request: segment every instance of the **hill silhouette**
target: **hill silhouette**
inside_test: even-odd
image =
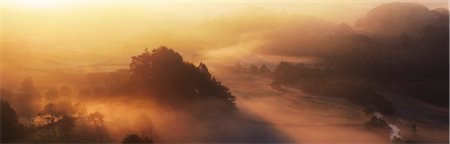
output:
[[[351,79],[356,79],[356,81],[364,81],[364,86],[370,87],[368,91],[384,91],[414,97],[427,102],[443,107],[448,107],[449,83],[448,79],[449,67],[448,56],[449,38],[449,14],[448,10],[444,8],[431,10],[422,5],[415,3],[388,3],[379,6],[369,11],[366,16],[358,21],[354,29],[343,23],[334,35],[326,36],[315,38],[321,41],[312,42],[312,45],[305,45],[300,43],[293,45],[297,47],[308,47],[318,52],[309,55],[322,59],[322,62],[317,66],[308,67],[306,71],[316,71],[319,73],[314,73],[304,74],[305,70],[286,70],[290,72],[278,73],[279,77],[275,79],[275,83],[280,82],[287,84],[291,81],[297,81],[298,76],[302,79],[318,79],[316,77],[326,80],[328,77],[330,81],[340,79],[340,84],[345,84]],[[295,51],[291,51],[291,55],[296,55],[308,54],[299,49]],[[326,69],[330,72],[324,75],[322,69]],[[312,85],[318,81],[311,81]],[[334,85],[327,88],[334,89]],[[319,51],[324,48],[327,51]],[[303,69],[298,67],[292,69]],[[302,75],[309,75],[303,78]],[[345,77],[352,77],[347,80]],[[291,67],[296,67],[294,63]],[[319,87],[325,87],[324,84]]]

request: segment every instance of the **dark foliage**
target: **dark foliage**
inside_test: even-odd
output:
[[[40,100],[40,96],[41,96],[37,88],[35,87],[33,82],[31,78],[26,78],[22,83],[20,88],[19,89],[18,93],[15,93],[15,100],[14,98],[15,104],[20,107],[16,108],[18,114],[22,117],[33,117],[39,110],[35,108],[37,108]]]
[[[231,95],[228,88],[224,86],[213,77],[210,74],[205,64],[201,63],[197,66],[187,62],[184,62],[180,54],[166,47],[161,47],[151,51],[151,53],[147,51],[137,56],[132,57],[132,61],[129,68],[132,84],[136,86],[137,90],[145,92],[150,96],[161,103],[185,110],[202,113],[202,115],[230,113],[236,110],[235,103],[235,97]]]
[[[263,65],[261,65],[258,71],[259,73],[263,74],[267,74],[271,72],[264,63]]]
[[[20,142],[20,140],[24,138],[25,130],[23,126],[18,122],[18,117],[15,111],[11,107],[7,101],[1,100],[1,123],[0,127],[1,131],[0,132],[1,140],[0,142],[3,143]]]
[[[26,142],[53,143],[70,143],[91,142],[102,143],[107,142],[111,142],[106,128],[103,121],[103,115],[97,112],[92,113],[88,115],[84,115],[80,110],[82,108],[76,107],[79,105],[73,105],[67,102],[61,102],[55,104],[51,103],[47,104],[42,112],[40,112],[36,118],[45,119],[45,123],[28,128],[30,132],[28,138]]]
[[[142,138],[139,136],[135,134],[129,134],[131,135],[127,135],[122,141],[122,143],[145,143],[150,144],[154,143],[152,139],[146,137]]]

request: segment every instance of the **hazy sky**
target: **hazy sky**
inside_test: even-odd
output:
[[[145,12],[151,10],[160,11],[171,14],[184,17],[188,19],[197,18],[202,18],[219,15],[232,11],[239,8],[251,6],[260,7],[282,12],[317,16],[329,20],[337,22],[342,22],[353,23],[355,19],[359,18],[369,10],[383,3],[392,2],[416,2],[424,5],[430,8],[448,7],[448,0],[359,0],[283,0],[279,1],[275,0],[234,0],[230,1],[218,0],[214,1],[202,0],[145,0],[133,0],[129,1],[117,0],[118,1],[110,0],[91,1],[81,0],[52,1],[46,0],[41,1],[39,0],[16,0],[11,1],[5,0],[3,4],[5,14],[14,13],[21,11],[37,11],[44,12],[44,11],[60,13],[78,11],[84,11],[92,9],[98,9],[101,14],[102,10],[113,9],[117,10],[114,14],[118,14],[126,11],[129,13],[136,13]],[[13,10],[9,11],[11,7]]]
[[[124,1],[94,1],[82,0],[78,1],[0,0],[1,45],[0,50],[0,87],[15,90],[24,78],[32,77],[37,86],[44,87],[71,84],[84,86],[85,73],[116,70],[120,68],[127,68],[132,56],[141,53],[146,47],[150,49],[165,45],[179,52],[185,60],[194,63],[205,62],[209,68],[214,68],[214,63],[227,62],[235,64],[232,58],[240,62],[242,58],[250,63],[261,62],[270,62],[277,63],[282,60],[293,61],[308,61],[299,57],[292,57],[257,53],[256,49],[266,46],[275,49],[292,48],[302,44],[308,49],[318,48],[302,41],[326,31],[330,32],[333,26],[345,22],[352,26],[357,19],[364,17],[368,11],[384,3],[395,2],[390,0],[307,0],[303,1],[287,0],[227,0],[209,1],[204,0],[152,1],[138,0]],[[230,85],[232,92],[242,96],[261,95],[257,100],[239,100],[240,107],[273,122],[287,122],[294,121],[298,124],[316,122],[324,122],[330,124],[347,120],[347,115],[341,120],[341,110],[330,107],[323,111],[313,111],[303,103],[297,107],[287,106],[286,111],[296,110],[294,114],[317,114],[306,117],[283,117],[282,113],[273,108],[291,103],[296,94],[281,94],[270,87],[271,79],[239,78],[231,79],[219,74],[219,78],[227,80],[225,84]],[[120,98],[121,103],[115,103],[115,99],[108,97],[108,101],[91,101],[88,112],[100,111],[107,114],[105,120],[117,122],[112,124],[121,128],[130,128],[129,123],[121,123],[129,119],[125,115],[135,117],[140,116],[143,108],[151,115],[158,115],[158,118],[152,119],[156,126],[170,126],[170,132],[179,125],[165,123],[165,118],[159,118],[159,110],[152,107],[152,103],[137,101],[133,105]],[[296,136],[304,141],[321,139],[332,140],[336,137],[348,140],[349,135],[359,138],[370,137],[358,130],[341,128],[341,126],[324,127],[312,130],[301,127],[293,130],[291,125],[276,125],[276,127],[291,136]],[[399,2],[417,2],[431,9],[444,7],[448,8],[448,0],[420,1],[402,0]],[[323,131],[340,133],[336,135],[322,135]],[[122,134],[128,131],[117,128]],[[351,111],[352,115],[359,112]],[[143,128],[136,123],[136,127]],[[310,31],[304,29],[315,29]]]
[[[1,0],[2,65],[10,64],[15,66],[29,63],[41,69],[59,67],[81,66],[95,64],[125,64],[129,62],[129,57],[143,51],[144,47],[154,48],[161,45],[166,45],[179,51],[187,58],[194,57],[196,52],[209,48],[236,47],[233,51],[216,51],[220,56],[227,52],[234,56],[236,52],[243,53],[245,49],[239,48],[255,44],[251,42],[242,43],[243,39],[250,37],[261,30],[280,27],[283,21],[297,19],[292,15],[303,15],[312,16],[338,24],[344,22],[353,25],[356,19],[363,17],[369,10],[383,3],[394,1],[385,0],[365,0],[361,1],[351,0],[340,1],[334,0],[327,1],[263,0],[209,1],[198,0],[194,1],[78,1],[41,1],[37,0],[23,1],[18,0],[10,1]],[[430,8],[448,7],[448,2],[444,0],[438,1],[405,1],[409,2],[418,2]],[[207,22],[212,20],[217,20],[212,24]],[[19,60],[17,59],[22,57],[28,58]],[[37,60],[43,61],[40,64]],[[253,34],[251,29],[255,29]]]

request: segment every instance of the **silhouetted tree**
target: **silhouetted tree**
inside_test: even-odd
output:
[[[19,91],[21,94],[35,96],[39,96],[39,92],[38,91],[35,87],[33,82],[31,78],[26,78],[22,83],[21,87],[20,87]]]
[[[47,133],[47,137],[44,137],[44,139],[49,140],[51,140],[47,142],[57,142],[57,129],[56,124],[55,124],[60,116],[62,116],[62,114],[57,108],[55,104],[51,103],[48,103],[44,108],[43,112],[40,113],[39,115],[40,115],[47,120],[46,125],[45,125]]]
[[[5,143],[18,142],[24,137],[24,132],[25,134],[24,128],[18,121],[18,117],[15,111],[11,107],[7,101],[1,100],[1,110],[0,108],[1,114],[1,123],[0,127],[1,131],[0,130],[1,143]]]
[[[108,134],[105,127],[103,117],[104,119],[104,115],[98,112],[96,112],[89,114],[87,117],[88,122],[93,126],[95,133],[95,142],[104,142],[108,140],[109,138]]]
[[[44,115],[48,115],[47,114],[51,117],[49,119],[48,117],[48,121],[47,123],[51,124],[55,122],[55,119],[57,116],[56,117],[57,113],[56,115],[57,112],[55,104],[51,103],[50,103],[48,104],[44,107],[44,109],[42,113],[40,114]]]
[[[249,73],[254,74],[258,74],[258,67],[256,65],[252,64],[253,65],[250,65],[249,69]]]
[[[151,53],[146,50],[145,52],[137,56],[133,56],[129,69],[132,83],[140,90],[150,93],[149,96],[151,96],[162,103],[178,107],[184,107],[183,110],[192,110],[196,112],[201,112],[212,113],[223,112],[228,113],[234,111],[236,108],[234,103],[235,99],[226,87],[220,84],[209,72],[205,64],[201,63],[198,67],[188,62],[184,62],[180,54],[164,46],[151,51]]]
[[[76,141],[75,133],[75,118],[70,116],[64,116],[59,122],[58,130],[60,133],[60,139],[64,142],[72,142]]]
[[[261,65],[258,71],[260,72],[258,73],[265,74],[272,72],[267,68],[265,64]]]
[[[131,135],[127,135],[122,141],[122,143],[154,143],[153,140],[146,137],[142,138],[139,136],[135,134],[129,134]]]
[[[15,100],[14,99],[16,98],[16,95],[10,91],[2,88],[0,88],[0,95],[2,100],[11,102]]]
[[[68,142],[72,143],[77,142],[93,142],[98,143],[111,142],[106,128],[103,121],[103,115],[97,112],[86,115],[84,114],[85,112],[84,108],[79,103],[74,105],[67,101],[62,101],[54,104],[52,103],[47,104],[44,108],[42,112],[41,111],[36,119],[41,119],[48,120],[42,125],[37,125],[31,137],[33,142],[48,143],[64,143]]]
[[[44,107],[43,111],[39,113],[39,115],[52,117],[54,118],[49,119],[49,123],[53,123],[56,122],[57,118],[64,116],[72,116],[76,114],[78,110],[68,101],[60,101],[60,102],[53,104],[55,103],[50,103],[44,106]]]
[[[38,91],[35,87],[31,79],[32,78],[26,78],[22,83],[20,88],[16,96],[16,105],[21,106],[16,108],[19,115],[22,117],[30,118],[34,116],[39,110],[40,95]]]

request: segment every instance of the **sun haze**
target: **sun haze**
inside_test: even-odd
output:
[[[1,142],[36,143],[102,143],[106,142],[139,143],[189,142],[198,143],[337,143],[387,143],[391,142],[448,143],[449,65],[449,20],[448,1],[444,0],[374,0],[356,1],[348,0],[316,1],[284,0],[280,1],[266,0],[209,1],[203,0],[133,0],[129,1],[117,0],[1,0],[0,4],[1,26],[0,70],[1,106]]]

